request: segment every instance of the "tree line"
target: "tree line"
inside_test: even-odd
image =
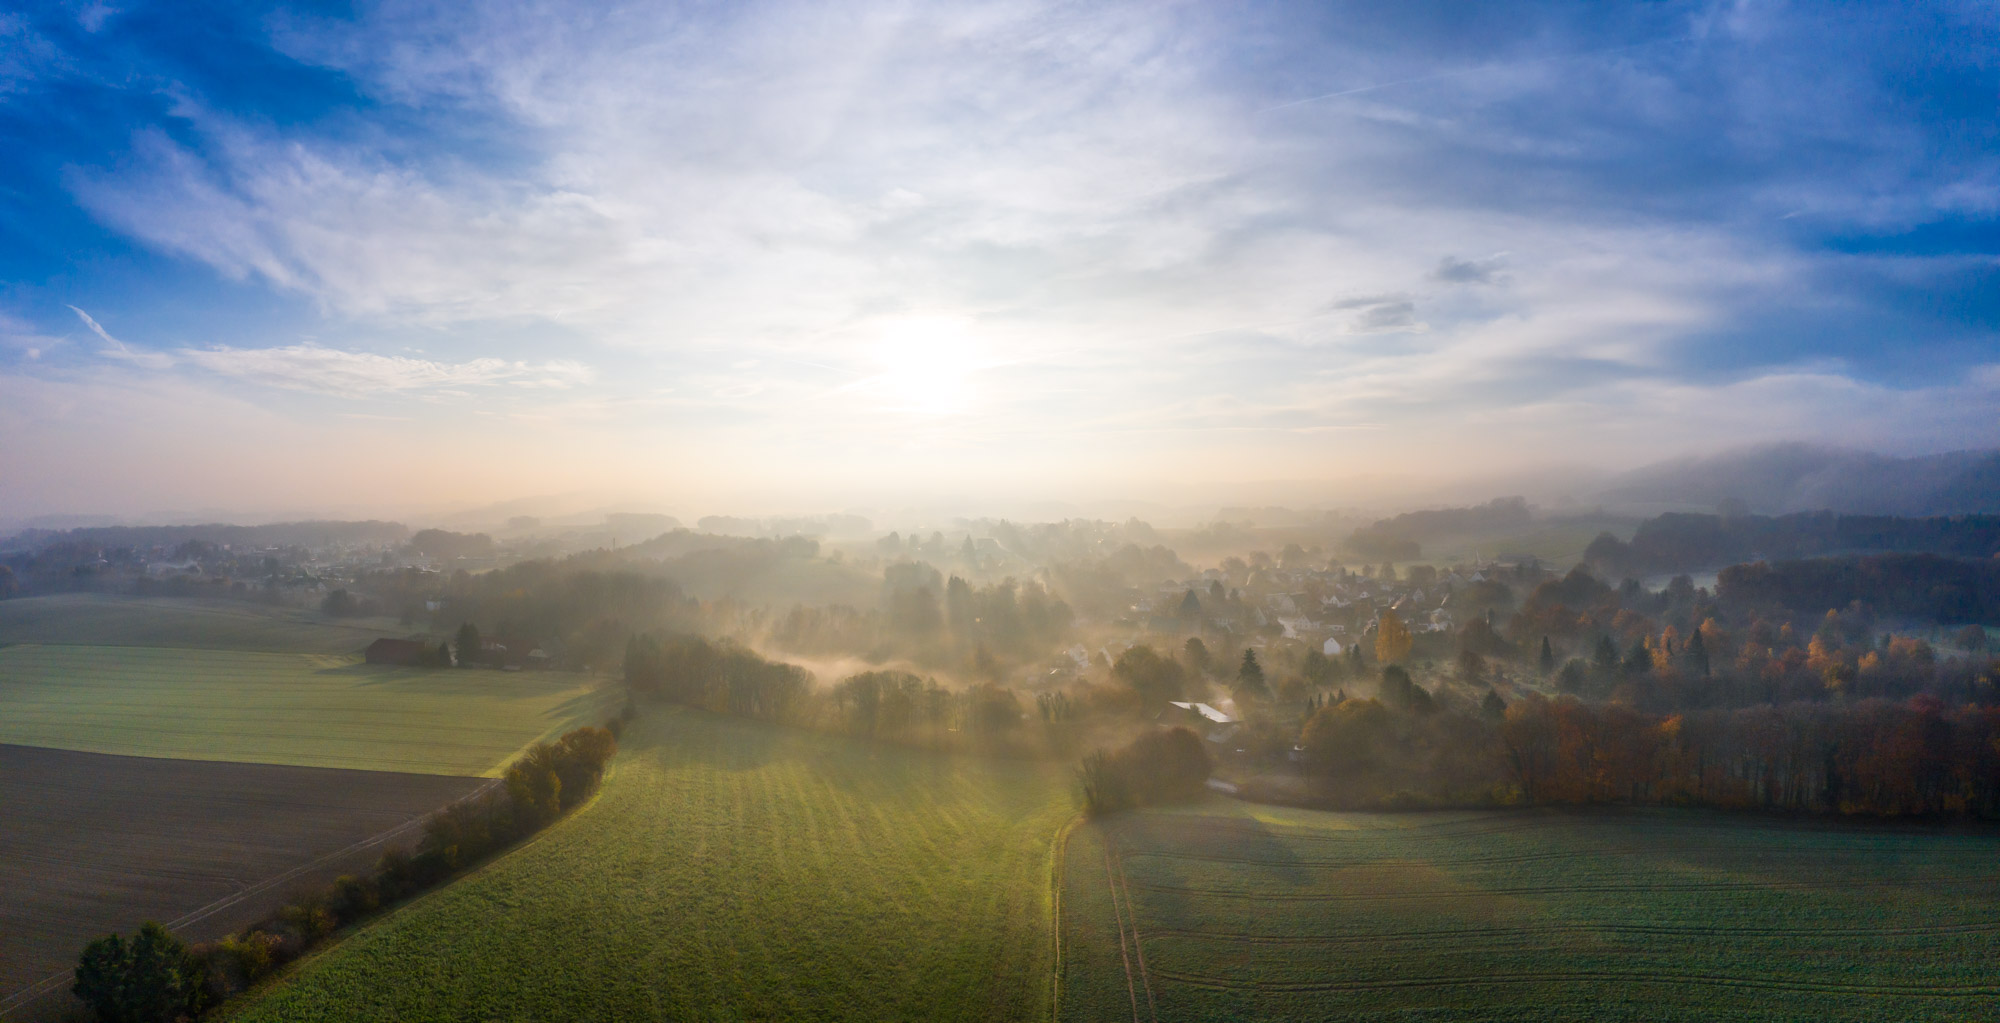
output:
[[[812,674],[795,665],[769,660],[730,639],[710,640],[698,635],[651,633],[632,637],[627,645],[623,675],[633,692],[655,696],[673,702],[737,716],[775,722],[791,719],[811,692]]]
[[[563,735],[556,743],[537,743],[508,767],[501,786],[447,807],[425,820],[423,836],[413,850],[397,848],[384,852],[371,873],[341,876],[323,888],[302,892],[263,922],[214,942],[189,946],[156,922],[146,922],[130,939],[114,934],[92,941],[81,953],[71,990],[104,1023],[170,1023],[197,1018],[299,956],[339,928],[356,923],[389,906],[435,886],[545,826],[587,799],[596,789],[617,747],[616,735],[628,713],[603,728],[583,727]]]
[[[1929,693],[1899,701],[1803,702],[1678,713],[1649,713],[1622,703],[1589,703],[1567,695],[1552,700],[1534,693],[1507,705],[1491,693],[1473,712],[1440,709],[1436,702],[1349,698],[1314,712],[1300,733],[1311,800],[1340,806],[1530,805],[1612,803],[1755,808],[1849,815],[2000,818],[2000,707],[1967,704],[1951,708]],[[1385,677],[1384,692],[1410,683]]]

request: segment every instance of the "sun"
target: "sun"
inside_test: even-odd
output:
[[[909,317],[884,324],[874,348],[881,369],[876,379],[883,402],[892,410],[934,415],[946,415],[967,411],[973,399],[971,379],[980,367],[979,343],[964,320],[950,317]]]

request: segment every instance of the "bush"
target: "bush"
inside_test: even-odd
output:
[[[226,937],[207,950],[211,977],[218,981],[223,992],[239,990],[253,984],[267,974],[278,963],[282,949],[282,938],[262,930],[252,930],[241,934]]]
[[[334,880],[327,905],[340,923],[352,923],[376,908],[378,904],[377,888],[370,879],[356,877],[352,875],[342,875]]]
[[[206,964],[160,924],[147,921],[129,942],[115,934],[93,941],[84,949],[74,975],[73,993],[91,1007],[100,1023],[167,1023],[199,1014],[209,1003]]]
[[[1213,761],[1199,737],[1190,728],[1180,727],[1146,732],[1116,752],[1094,751],[1083,759],[1077,773],[1087,811],[1095,815],[1133,806],[1157,804],[1190,798],[1200,792],[1213,771]]]
[[[338,923],[325,892],[310,892],[302,895],[282,908],[279,913],[279,920],[297,934],[303,945],[310,945],[334,930]]]

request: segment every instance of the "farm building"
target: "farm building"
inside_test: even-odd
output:
[[[431,649],[421,641],[402,639],[382,638],[376,640],[366,648],[365,657],[366,663],[391,665],[412,666],[423,664]]]
[[[1190,726],[1208,742],[1215,745],[1225,745],[1232,741],[1241,727],[1239,719],[1206,703],[1184,702],[1170,702],[1157,718],[1161,724]]]

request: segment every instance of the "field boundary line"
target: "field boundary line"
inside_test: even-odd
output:
[[[1066,821],[1053,836],[1051,846],[1051,910],[1052,934],[1051,1023],[1060,1023],[1061,987],[1064,970],[1062,934],[1063,930],[1062,909],[1063,891],[1066,885],[1066,867],[1069,838],[1083,818],[1079,813]]]
[[[171,931],[183,929],[336,860],[373,846],[387,842],[418,826],[438,810],[413,816],[391,828],[225,896],[168,922],[165,926]],[[0,1001],[0,1012],[10,1012],[55,990],[65,981],[73,978],[73,970],[63,970],[17,991]],[[499,779],[489,779],[477,789],[438,808],[442,810],[482,795],[500,784]]]
[[[1120,951],[1128,983],[1128,996],[1131,1000],[1133,1023],[1142,1023],[1139,1013],[1136,988],[1134,983],[1131,957],[1126,947],[1124,919],[1118,903],[1118,886],[1112,870],[1109,848],[1111,843],[1106,839],[1103,850],[1108,890],[1114,910],[1114,918],[1118,932]]]

